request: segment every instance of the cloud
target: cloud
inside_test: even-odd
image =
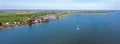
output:
[[[86,2],[88,3],[84,2],[80,1],[82,2],[81,4],[79,0],[78,2],[74,2],[73,0],[52,0],[47,2],[50,2],[48,3],[44,3],[44,0],[43,3],[35,2],[3,2],[2,5],[2,9],[70,9],[83,10],[116,10],[120,9],[118,6],[119,5],[118,3],[119,1],[115,0],[117,1],[113,0],[112,0],[108,2],[102,2],[104,1],[96,2],[92,3],[94,2]],[[104,0],[107,1],[109,0]],[[111,2],[114,1],[116,2]],[[47,0],[45,0],[45,1],[46,1]],[[52,3],[52,1],[53,1],[53,2]]]

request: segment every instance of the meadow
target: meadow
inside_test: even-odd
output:
[[[53,13],[52,12],[42,11],[0,11],[0,22],[8,22],[19,21],[20,19],[24,19],[24,18],[33,16],[38,15],[45,15],[49,13]]]

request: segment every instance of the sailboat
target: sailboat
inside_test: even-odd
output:
[[[76,30],[80,30],[80,29],[77,24]]]
[[[76,30],[80,30],[80,28],[78,27],[76,27]]]

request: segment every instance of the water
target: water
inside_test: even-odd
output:
[[[89,14],[69,14],[68,16],[62,17],[58,19],[49,21],[50,22],[37,23],[30,26],[28,25],[18,26],[14,27],[10,27],[2,29],[0,29],[0,44],[120,44],[120,11],[115,11],[115,12],[108,14],[101,15]],[[80,29],[78,31],[76,28],[76,27]]]

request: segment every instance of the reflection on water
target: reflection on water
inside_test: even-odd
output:
[[[0,44],[120,44],[120,16],[120,11],[116,11],[116,12],[110,14],[100,15],[94,15],[90,14],[92,15],[87,14],[83,15],[85,14],[80,15],[82,14],[69,14],[69,15],[58,19],[50,20],[49,22],[45,22],[33,24],[26,25],[13,27],[5,28],[0,30]]]

